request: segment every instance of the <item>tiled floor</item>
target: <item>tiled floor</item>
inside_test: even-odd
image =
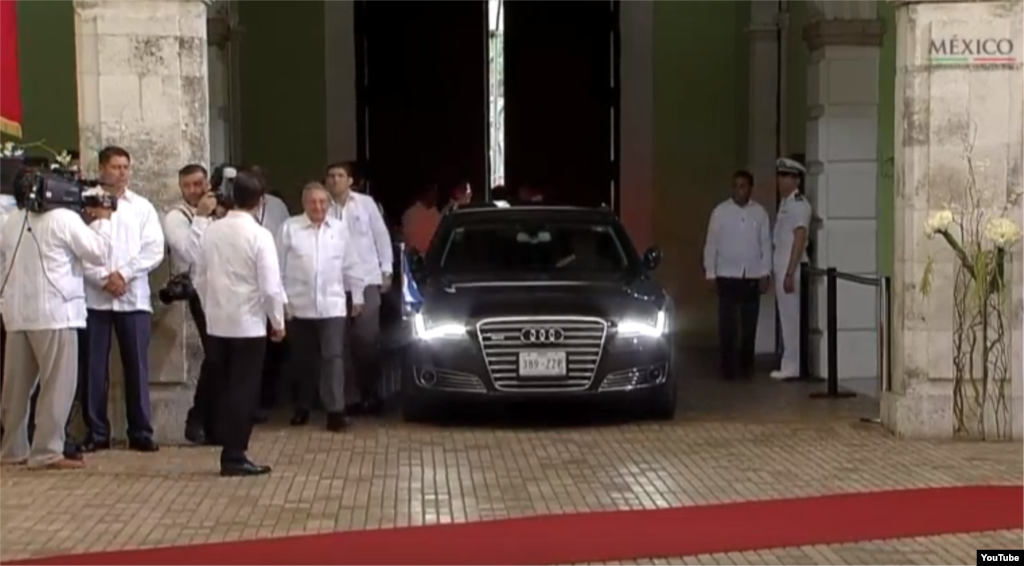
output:
[[[709,379],[693,379],[684,386],[679,417],[672,423],[615,422],[609,409],[559,411],[556,421],[541,415],[547,407],[513,407],[481,417],[467,416],[437,426],[407,425],[394,418],[358,421],[349,433],[332,435],[318,428],[264,427],[254,436],[253,459],[275,466],[272,476],[253,479],[221,479],[216,475],[217,451],[206,448],[168,448],[151,456],[117,450],[89,457],[86,471],[48,473],[5,468],[0,476],[0,559],[165,545],[248,539],[296,534],[594,510],[648,508],[901,487],[978,483],[1021,484],[1023,451],[1020,444],[899,441],[873,425],[856,422],[873,410],[869,399],[809,400],[807,394],[823,385],[770,383],[767,379],[726,384]],[[977,540],[958,536],[686,558],[668,562],[741,563],[973,563],[975,547],[1021,545],[1021,532],[983,534]]]

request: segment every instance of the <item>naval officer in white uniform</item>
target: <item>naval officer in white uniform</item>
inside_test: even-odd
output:
[[[776,163],[777,180],[780,202],[773,234],[773,272],[777,305],[782,333],[783,351],[780,368],[770,373],[773,379],[786,379],[798,377],[800,372],[800,346],[799,342],[800,310],[800,274],[801,262],[807,261],[806,248],[812,213],[811,205],[800,191],[800,181],[807,169],[797,161],[781,157]]]

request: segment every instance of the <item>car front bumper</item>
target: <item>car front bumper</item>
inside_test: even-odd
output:
[[[628,396],[648,393],[671,380],[674,363],[672,345],[667,337],[643,337],[631,338],[608,336],[603,341],[592,371],[574,372],[574,377],[519,377],[517,370],[497,370],[492,356],[487,357],[479,339],[469,334],[462,338],[412,342],[406,352],[403,388],[415,395],[430,397],[455,397],[509,399],[575,398]]]

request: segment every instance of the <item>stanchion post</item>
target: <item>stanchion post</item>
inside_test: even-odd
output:
[[[799,320],[799,349],[800,353],[799,368],[799,376],[802,381],[811,379],[810,356],[810,295],[811,291],[810,276],[810,266],[809,262],[802,262],[799,277],[800,288],[799,305],[800,309]]]
[[[838,351],[838,304],[837,293],[838,273],[836,268],[830,266],[826,271],[826,330],[827,336],[826,343],[828,362],[827,388],[826,392],[810,394],[812,398],[848,398],[857,396],[852,392],[839,390]]]

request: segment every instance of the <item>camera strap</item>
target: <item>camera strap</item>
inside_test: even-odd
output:
[[[193,223],[195,215],[194,213],[186,204],[182,203],[173,208],[169,213],[176,211],[180,212],[187,219],[190,226],[191,227]],[[165,253],[168,258],[172,258],[170,245],[165,243],[166,250]],[[188,271],[184,274],[191,276],[192,266],[190,265]],[[181,275],[183,274],[172,274],[172,276]]]

